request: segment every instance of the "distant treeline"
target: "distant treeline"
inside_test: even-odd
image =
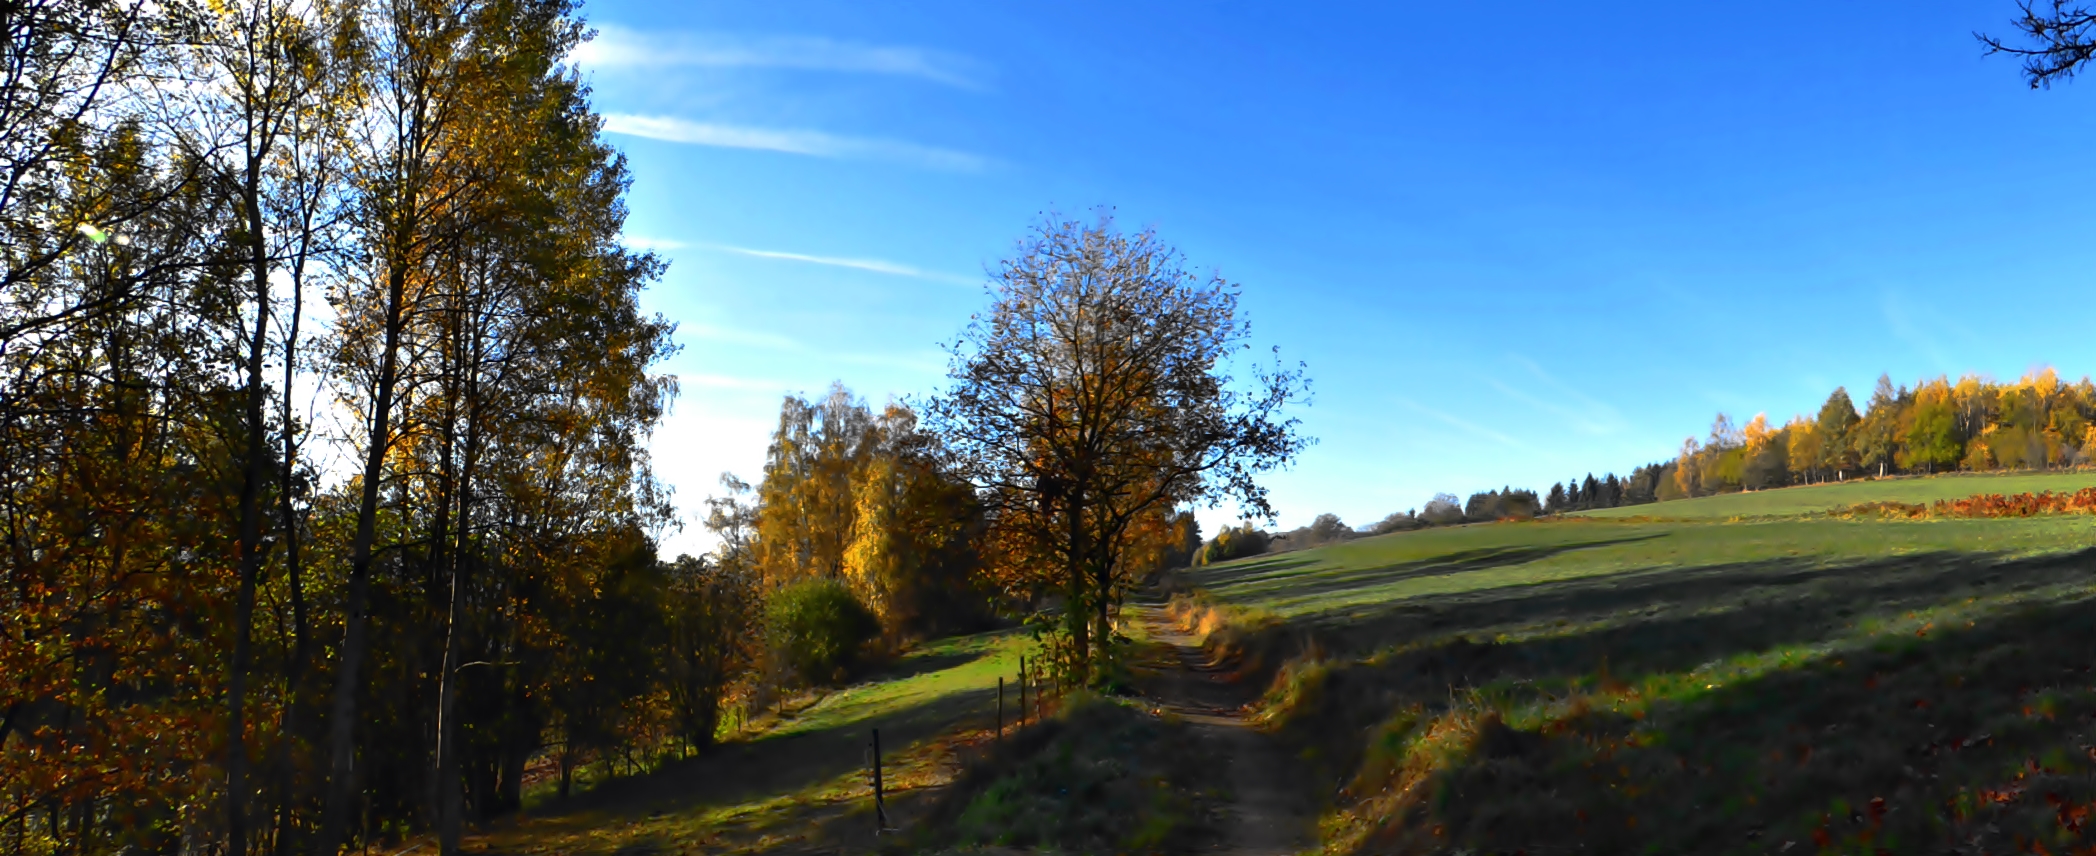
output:
[[[2067,467],[2086,463],[2096,451],[2096,385],[2086,378],[2068,385],[2049,367],[2005,384],[1970,375],[1951,383],[1945,376],[1919,382],[1915,387],[1897,386],[1881,375],[1865,412],[1859,415],[1845,389],[1836,388],[1815,417],[1799,416],[1776,428],[1761,414],[1741,426],[1720,413],[1706,440],[1686,439],[1658,498],[1662,500],[1847,478],[1852,476]]]
[[[1852,478],[1965,471],[2056,468],[2082,465],[2096,458],[2096,384],[2086,378],[2068,385],[2049,367],[2004,384],[1969,374],[1953,383],[1945,377],[1924,380],[1909,388],[1880,375],[1866,410],[1859,413],[1845,387],[1834,390],[1814,416],[1797,415],[1779,427],[1761,413],[1742,424],[1720,412],[1705,439],[1687,438],[1675,459],[1636,467],[1628,477],[1588,475],[1552,485],[1546,494],[1508,487],[1474,493],[1464,502],[1452,493],[1438,494],[1422,508],[1398,512],[1359,530],[1344,525],[1336,515],[1322,514],[1309,526],[1281,534],[1265,533],[1248,523],[1226,529],[1204,545],[1196,559],[1203,562],[1318,546],[1348,539],[1443,525],[1517,519]]]

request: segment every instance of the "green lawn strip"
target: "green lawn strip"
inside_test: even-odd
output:
[[[724,832],[745,844],[803,833],[813,813],[862,812],[870,787],[865,770],[857,768],[786,790],[761,794],[726,803],[700,803],[644,814],[636,804],[530,820],[477,841],[474,849],[535,853],[610,852],[632,845],[671,849],[715,843]],[[995,687],[998,677],[1016,673],[1019,657],[1032,649],[1033,641],[1020,632],[1003,631],[939,640],[920,646],[880,671],[901,677],[869,680],[828,694],[817,702],[765,730],[723,745],[718,751],[756,753],[760,759],[777,753],[784,764],[798,748],[796,738],[861,729],[960,694]],[[899,792],[934,784],[943,760],[934,740],[883,746],[889,789]],[[673,793],[652,793],[650,803],[675,802]],[[916,672],[922,664],[953,664]]]
[[[1928,477],[1852,481],[1745,492],[1581,512],[1574,515],[1598,518],[1720,519],[1807,514],[1860,503],[1886,501],[1922,504],[1983,494],[2070,492],[2096,485],[2096,470],[2052,473],[1956,474]]]
[[[776,727],[752,739],[757,741],[855,725],[964,691],[995,687],[998,677],[1016,675],[1019,658],[1031,650],[1034,643],[1022,633],[1008,631],[941,640],[910,653],[893,668],[906,669],[916,660],[930,658],[972,657],[964,663],[895,680],[875,680],[854,685],[824,696],[815,704],[778,723]]]

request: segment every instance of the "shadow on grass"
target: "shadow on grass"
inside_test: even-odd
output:
[[[1308,598],[1386,585],[1407,580],[1451,575],[1523,564],[1574,551],[1650,540],[1669,536],[1666,531],[1624,537],[1542,545],[1487,547],[1444,554],[1425,559],[1366,568],[1311,572],[1306,579],[1277,574],[1316,563],[1308,559],[1234,566],[1219,572],[1202,572],[1195,577],[1202,586],[1231,589],[1233,598],[1256,599],[1274,590],[1284,590],[1292,597]],[[1271,575],[1272,579],[1256,580]]]
[[[1993,597],[2086,581],[2096,562],[2096,549],[2016,560],[1990,554],[1937,552],[1862,562],[1802,567],[1791,561],[1748,562],[1698,567],[1633,569],[1606,575],[1453,594],[1420,596],[1338,613],[1308,616],[1301,620],[1328,646],[1355,653],[1467,633],[1491,635],[1525,628],[1523,635],[1546,635],[1510,648],[1509,667],[1536,667],[1555,662],[1594,666],[1604,654],[1622,676],[1639,669],[1673,670],[1723,654],[1822,639],[1856,622],[1975,597]],[[1551,624],[1568,628],[1563,635],[1547,635]],[[1563,650],[1549,655],[1533,651],[1538,647]]]
[[[1829,567],[1767,562],[1644,571],[1454,595],[1414,598],[1368,613],[1324,617],[1317,629],[1329,644],[1379,657],[1331,666],[1313,693],[1283,716],[1285,731],[1320,750],[1326,769],[1367,796],[1341,798],[1341,810],[1381,832],[1360,842],[1360,852],[1383,852],[1439,828],[1438,846],[1494,852],[1553,852],[1575,842],[1594,852],[1770,852],[1806,845],[1804,852],[2009,852],[2036,842],[2061,850],[2087,843],[2096,795],[2096,550],[2032,558],[1939,552]],[[1464,753],[1441,763],[1406,800],[1390,796],[1391,761],[1428,721],[1460,713],[1482,723]],[[1698,667],[1790,646],[1816,646],[1794,662],[1703,686]],[[1542,716],[1512,729],[1476,718],[1485,707]],[[1961,610],[1956,624],[1940,628],[1908,614],[1945,607]],[[1866,635],[1857,625],[1874,619],[1900,628]],[[1467,695],[1464,687],[1495,687],[1484,696]]]
[[[696,839],[779,837],[783,847],[828,840],[873,841],[869,800],[798,802],[792,797],[866,768],[871,729],[880,729],[884,754],[892,758],[907,747],[936,738],[957,725],[977,719],[987,720],[994,689],[956,691],[931,701],[838,727],[790,733],[719,745],[694,758],[672,763],[649,774],[609,780],[582,794],[536,806],[526,829],[512,826],[496,835],[484,853],[549,852],[540,839],[558,838],[583,829],[602,830],[670,818],[676,841],[654,832],[637,833],[620,843],[609,840],[567,840],[558,852],[637,854],[678,851]],[[783,805],[706,829],[676,818],[722,808],[759,805],[785,797]],[[890,794],[890,817],[905,816],[923,794]]]
[[[1234,585],[1253,578],[1279,573],[1317,564],[1318,560],[1291,554],[1282,554],[1277,556],[1249,560],[1241,564],[1235,564],[1224,567],[1207,567],[1196,569],[1192,576],[1203,587],[1215,588]]]
[[[550,803],[539,811],[542,817],[589,811],[607,811],[631,815],[684,811],[703,806],[738,804],[775,795],[792,793],[866,766],[866,750],[873,728],[881,730],[884,749],[891,751],[936,735],[962,719],[979,714],[994,697],[994,690],[979,689],[954,692],[933,701],[841,727],[799,732],[714,747],[709,754],[669,765],[649,775],[614,779],[563,803]]]

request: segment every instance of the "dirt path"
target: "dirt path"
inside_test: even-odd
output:
[[[1213,667],[1195,638],[1171,623],[1158,603],[1131,604],[1134,616],[1151,639],[1159,643],[1154,681],[1146,689],[1155,700],[1182,717],[1227,760],[1231,804],[1218,853],[1260,856],[1297,853],[1315,847],[1314,810],[1303,797],[1307,792],[1296,777],[1296,765],[1283,746],[1248,723],[1244,709],[1256,690],[1228,683],[1224,671]]]

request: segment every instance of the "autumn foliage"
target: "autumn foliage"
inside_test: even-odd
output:
[[[2010,495],[1996,494],[1978,494],[1967,498],[1938,501],[1932,504],[1904,503],[1890,501],[1856,504],[1834,511],[1835,516],[1859,517],[1868,516],[1918,519],[1937,518],[1992,518],[2025,517],[2053,514],[2096,514],[2096,486],[2069,493],[2048,491]]]
[[[654,546],[673,514],[646,451],[675,387],[656,367],[673,349],[670,324],[637,302],[662,263],[621,245],[627,171],[563,58],[585,34],[571,4],[461,0],[397,4],[244,0],[222,3],[37,0],[9,7],[0,67],[0,156],[12,188],[0,197],[0,824],[7,853],[329,853],[435,831],[442,850],[457,852],[461,827],[520,807],[528,781],[622,760],[627,770],[708,742],[745,653],[721,641],[746,635],[750,603],[739,556],[662,562]]]

